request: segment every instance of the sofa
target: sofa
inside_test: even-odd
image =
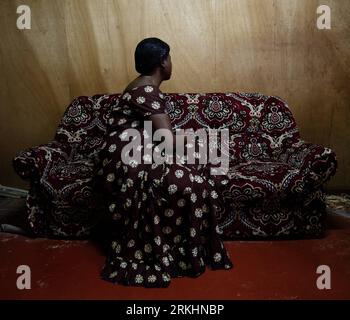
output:
[[[230,139],[223,141],[218,140],[219,147],[225,142],[229,151],[229,168],[224,177],[220,177],[217,184],[223,205],[216,213],[220,231],[224,240],[243,239],[312,238],[324,237],[326,229],[326,210],[324,184],[336,173],[337,161],[335,153],[329,148],[302,140],[290,108],[284,100],[277,96],[271,96],[260,93],[227,92],[225,93],[163,93],[167,109],[174,130],[179,129],[195,129],[205,128],[209,134],[210,129],[228,129]],[[88,237],[102,220],[108,221],[108,211],[102,197],[95,188],[96,164],[100,161],[99,154],[110,119],[111,111],[118,103],[121,93],[76,97],[69,105],[62,117],[52,142],[20,151],[13,160],[13,167],[20,177],[31,182],[26,202],[28,220],[35,236],[73,238]]]

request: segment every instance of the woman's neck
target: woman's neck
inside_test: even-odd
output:
[[[147,84],[151,84],[155,86],[159,87],[161,83],[164,80],[157,74],[153,74],[155,75],[140,75],[138,78],[140,82],[146,85]]]

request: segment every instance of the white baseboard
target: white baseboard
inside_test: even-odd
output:
[[[27,196],[28,192],[27,190],[16,188],[5,186],[0,184],[0,196],[14,198],[22,198]]]

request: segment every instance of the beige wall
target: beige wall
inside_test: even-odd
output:
[[[11,165],[11,160],[18,150],[46,142],[52,139],[58,122],[68,103],[78,95],[121,92],[128,83],[138,75],[134,69],[133,53],[137,43],[145,37],[156,36],[168,42],[171,47],[173,66],[172,80],[163,83],[161,89],[165,92],[211,92],[234,91],[259,92],[280,96],[288,102],[298,122],[302,136],[306,140],[334,148],[338,156],[339,164],[338,173],[328,185],[329,189],[350,189],[350,1],[345,0],[109,0],[0,0],[0,26],[1,30],[0,55],[0,142],[1,146],[0,165],[0,184],[21,188],[28,186],[16,176]],[[16,7],[24,3],[30,5],[32,12],[32,30],[18,30],[16,26]],[[332,30],[318,30],[316,26],[316,7],[321,4],[328,4],[332,10]]]

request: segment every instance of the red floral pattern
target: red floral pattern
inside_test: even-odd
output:
[[[288,236],[309,237],[319,237],[324,234],[326,210],[324,198],[323,184],[336,172],[337,162],[335,153],[330,149],[319,145],[306,142],[301,139],[293,116],[286,102],[277,96],[269,96],[258,93],[227,92],[229,93],[164,93],[163,97],[174,128],[228,128],[230,132],[230,141],[218,141],[229,145],[230,157],[230,169],[226,179],[219,178],[219,193],[223,198],[224,204],[217,213],[218,225],[226,239],[264,238]],[[27,201],[28,218],[35,235],[74,237],[88,235],[98,219],[105,211],[104,205],[93,193],[94,184],[95,166],[100,160],[98,156],[103,144],[105,134],[111,118],[111,112],[118,104],[121,94],[98,94],[93,96],[80,96],[73,100],[64,114],[53,141],[47,144],[21,151],[13,160],[14,169],[24,179],[30,180],[31,186]]]

